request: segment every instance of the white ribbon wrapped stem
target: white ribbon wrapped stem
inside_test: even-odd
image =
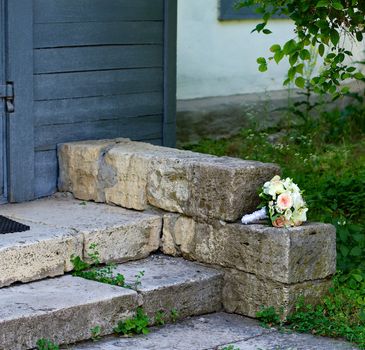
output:
[[[268,218],[266,210],[266,207],[264,207],[250,214],[244,215],[241,220],[242,224],[249,224],[255,222],[259,220],[266,219]]]

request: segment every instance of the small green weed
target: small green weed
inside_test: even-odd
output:
[[[101,326],[98,325],[90,329],[91,333],[91,338],[94,342],[100,340],[101,338]]]
[[[95,243],[91,243],[89,247],[89,250],[88,255],[92,263],[92,265],[99,265],[100,263],[100,254],[97,249],[97,244]]]
[[[39,339],[36,344],[37,346],[37,350],[59,350],[59,346],[53,343],[51,340],[42,338],[43,339]]]
[[[80,273],[87,269],[91,267],[91,265],[83,261],[79,256],[73,256],[75,255],[71,256],[71,262],[73,265],[74,274],[75,276],[79,276],[79,272]]]
[[[166,314],[163,310],[159,310],[161,311],[157,311],[155,315],[155,322],[156,326],[163,326],[165,324]]]
[[[173,324],[174,322],[175,324],[180,316],[180,314],[178,310],[174,308],[170,311],[171,322],[172,320]]]
[[[117,286],[123,287],[127,287],[125,283],[125,276],[119,273],[114,276],[114,271],[116,267],[115,265],[111,264],[106,265],[102,267],[98,267],[91,264],[86,263],[78,256],[70,258],[73,264],[74,268],[73,276],[81,277],[86,279]]]
[[[241,350],[239,348],[232,346],[234,345],[231,345],[227,346],[221,349],[222,350]]]
[[[270,350],[296,350],[298,349],[296,348],[289,347],[291,348],[284,347],[286,348],[279,346],[275,346],[275,348],[271,348]],[[255,350],[269,350],[269,349],[258,348]]]
[[[140,271],[135,275],[135,279],[134,286],[137,287],[141,285],[141,280],[145,273],[145,271]]]
[[[88,263],[84,261],[78,256],[71,256],[71,262],[74,268],[73,276],[81,277],[86,279],[93,280],[99,282],[122,287],[127,288],[135,288],[141,284],[141,279],[144,275],[144,271],[140,271],[135,277],[135,282],[131,285],[125,283],[125,276],[119,273],[113,274],[116,268],[116,264],[109,264],[100,267],[100,255],[97,249],[97,245],[92,243],[89,247],[89,251],[88,256],[92,263]]]
[[[143,309],[144,308],[139,307],[136,311],[136,316],[132,318],[128,319],[124,321],[119,321],[117,327],[114,328],[114,332],[117,334],[125,335],[130,336],[137,334],[149,334],[149,321],[150,321],[148,317],[145,313]]]
[[[279,314],[274,307],[268,307],[266,308],[262,307],[261,310],[256,313],[256,318],[260,321],[260,325],[266,328],[276,326],[281,326],[282,324],[282,318],[283,310],[281,309]]]

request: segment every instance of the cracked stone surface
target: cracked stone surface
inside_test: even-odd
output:
[[[144,271],[144,275],[141,279],[141,284],[134,287],[142,296],[144,309],[152,319],[156,311],[162,310],[169,320],[171,309],[177,309],[179,318],[184,318],[188,316],[203,314],[222,310],[222,304],[223,272],[198,264],[190,262],[180,258],[173,258],[162,255],[152,255],[151,257],[139,261],[122,264],[118,266],[116,271],[124,275],[127,283],[133,286],[136,280],[135,276],[141,271]]]
[[[53,339],[56,343],[69,343],[89,339],[91,335],[91,327],[101,326],[103,336],[111,333],[118,321],[130,317],[140,302],[137,293],[131,290],[107,285],[71,276],[64,276],[53,279],[45,280],[28,284],[0,289],[0,349],[13,350],[29,349],[35,347],[37,340],[43,338]]]
[[[125,139],[89,141],[76,142],[60,145],[58,149],[60,169],[59,190],[71,192],[80,199],[111,203],[124,207],[143,211],[150,204],[158,208],[195,217],[214,218],[230,221],[235,221],[243,214],[255,210],[259,200],[257,193],[257,188],[275,175],[280,173],[280,169],[277,165],[225,157],[219,157],[152,145],[147,143],[135,142]]]
[[[58,195],[48,198],[25,203],[2,205],[1,214],[27,224],[31,227],[31,231],[2,235],[0,245],[0,286],[5,286],[18,281],[26,282],[52,276],[60,275],[72,269],[70,259],[72,254],[87,258],[90,244],[95,243],[100,256],[100,262],[121,262],[144,258],[159,248],[160,235],[162,223],[160,215],[136,212],[108,205],[77,201],[67,196]]]
[[[224,313],[216,313],[208,315],[190,318],[176,324],[167,326],[160,328],[154,328],[150,334],[146,336],[139,336],[132,338],[107,338],[99,342],[95,343],[90,342],[78,345],[71,349],[76,350],[188,350],[212,350],[223,349],[225,346],[232,345],[241,350],[356,350],[357,348],[346,342],[342,341],[309,335],[295,334],[282,334],[273,329],[265,329],[259,326],[257,322],[251,319],[236,315]]]
[[[162,245],[162,249],[165,254],[176,256],[182,256],[187,259],[199,261],[203,263],[218,265],[227,268],[232,268],[275,281],[289,284],[326,278],[336,273],[336,233],[333,225],[318,223],[307,223],[301,226],[287,229],[271,227],[267,225],[245,225],[234,223],[228,223],[216,220],[201,221],[176,214],[165,214],[164,219]]]

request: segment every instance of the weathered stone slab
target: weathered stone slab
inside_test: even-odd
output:
[[[198,350],[217,349],[218,346],[224,343],[234,343],[241,340],[255,338],[272,331],[259,326],[258,322],[241,316],[224,313],[215,313],[213,314],[190,318],[181,322],[160,328],[154,328],[149,335],[130,338],[108,338],[99,342],[94,343],[90,342],[76,345],[72,350],[173,350]]]
[[[100,262],[107,262],[112,261],[119,262],[144,258],[159,248],[162,220],[159,215],[146,213],[142,213],[108,205],[75,200],[67,196],[57,195],[52,197],[30,202],[2,206],[2,214],[20,220],[27,220],[32,228],[39,224],[48,226],[48,231],[44,228],[42,235],[38,237],[34,236],[37,244],[42,248],[44,237],[53,238],[54,232],[71,232],[73,237],[77,237],[78,241],[82,248],[69,252],[87,258],[89,247],[91,243],[97,244],[97,250],[100,255]],[[34,246],[34,251],[36,258],[38,247]],[[43,258],[43,264],[47,264],[49,259]],[[65,265],[69,271],[69,262]],[[56,240],[54,244],[61,244]],[[11,240],[10,236],[4,235]],[[26,263],[25,269],[29,268]],[[61,256],[56,259],[61,260]]]
[[[68,343],[89,339],[91,335],[91,327],[100,326],[102,335],[111,334],[113,328],[119,321],[132,316],[133,311],[139,304],[139,298],[136,292],[126,289],[107,285],[69,276],[65,276],[57,278],[8,288],[0,289],[0,349],[17,350],[34,348],[38,339],[43,338],[50,339],[59,344]]]
[[[72,254],[82,256],[83,247],[82,236],[75,234],[71,229],[57,228],[45,225],[32,223],[22,220],[22,222],[30,226],[31,230],[23,232],[1,235],[0,246],[0,287],[7,286],[16,282],[27,282],[40,279],[64,274],[64,272],[70,271],[72,268],[70,261]]]
[[[223,293],[223,300],[225,311],[252,317],[256,317],[256,313],[262,307],[269,307],[273,306],[277,311],[282,308],[284,317],[294,310],[295,304],[299,297],[303,295],[305,302],[315,305],[328,293],[332,283],[331,279],[324,279],[292,284],[286,284],[274,281],[248,273],[242,272],[235,269],[226,269],[225,273]]]
[[[231,224],[216,220],[200,221],[175,214],[165,214],[164,219],[164,224],[162,242],[162,249],[165,254],[176,256],[181,256],[188,259],[235,269],[288,284],[325,278],[334,274],[336,270],[336,240],[335,229],[332,225],[313,223],[308,223],[299,227],[289,228],[276,228],[265,225],[251,225]]]
[[[144,309],[153,321],[156,312],[160,310],[164,312],[168,320],[173,309],[177,310],[179,319],[189,316],[209,313],[221,310],[222,306],[223,273],[214,269],[179,258],[173,258],[160,255],[155,255],[146,259],[134,262],[118,265],[117,271],[126,277],[126,282],[131,285],[139,292],[142,297]],[[141,284],[134,286],[136,280],[135,276],[141,271],[144,271],[144,275],[141,279]]]
[[[279,332],[272,329],[266,329],[259,326],[258,322],[248,318],[236,315],[224,313],[216,313],[200,317],[194,317],[175,324],[160,328],[153,329],[149,335],[130,338],[124,338],[118,339],[109,337],[99,342],[88,342],[83,344],[79,344],[71,349],[76,350],[187,350],[221,350],[230,345],[241,350],[352,350],[359,349],[350,343],[344,341],[315,336],[308,334],[299,334],[291,332]]]
[[[268,164],[225,157],[219,157],[151,145],[145,143],[133,142],[127,139],[95,141],[70,143],[59,146],[60,172],[60,190],[65,191],[70,191],[78,198],[112,203],[128,208],[143,210],[150,204],[156,207],[169,211],[182,213],[192,217],[216,218],[228,221],[235,221],[244,213],[254,210],[258,203],[257,189],[265,182],[280,172],[279,167],[273,164]]]

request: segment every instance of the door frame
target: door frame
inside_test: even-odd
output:
[[[5,100],[0,98],[0,204],[6,203],[7,199],[7,193],[6,174],[7,170],[6,157],[6,142],[5,144],[6,136],[5,131],[6,127]],[[5,37],[6,39],[5,30],[5,0],[0,0],[0,84],[4,86],[6,81],[5,76],[5,66],[6,62],[5,57]]]
[[[177,0],[164,0],[164,100],[163,139],[163,146],[176,147],[176,77],[177,37],[177,13],[178,9]]]
[[[5,2],[6,34],[6,81],[13,83],[14,93],[14,103],[15,111],[7,116],[7,122],[6,139],[7,149],[7,178],[8,202],[20,202],[30,200],[34,198],[34,132],[33,109],[33,14],[33,1],[15,0],[1,0]]]

